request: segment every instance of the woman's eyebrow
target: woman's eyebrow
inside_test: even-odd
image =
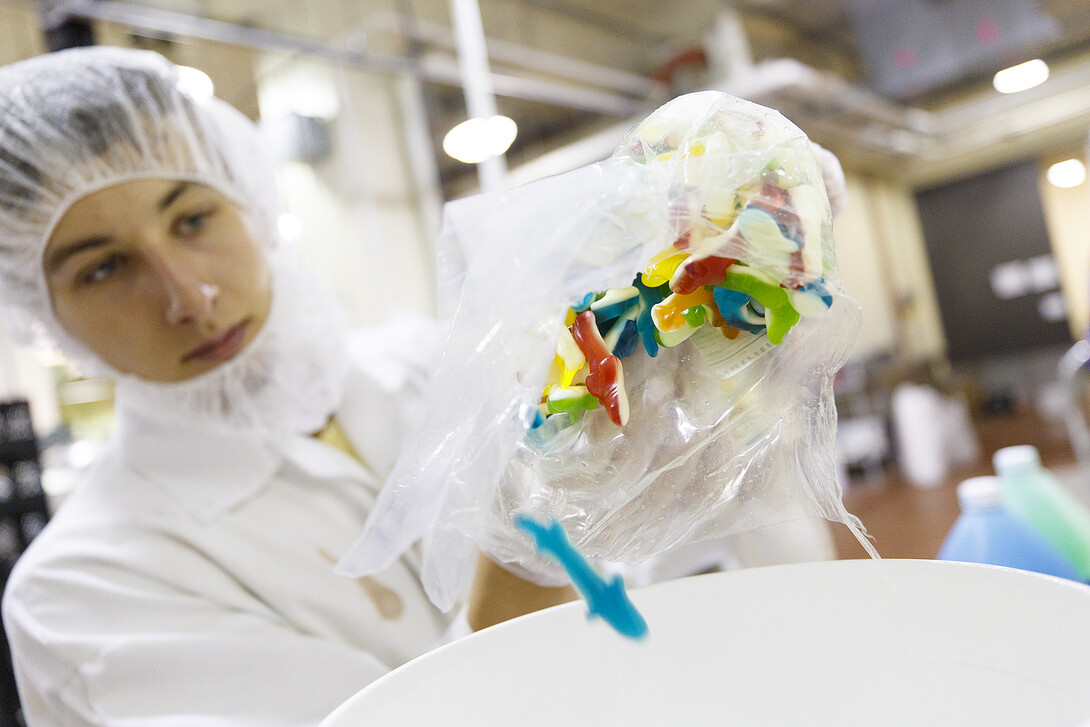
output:
[[[105,236],[97,236],[84,239],[63,247],[51,254],[45,266],[46,275],[53,273],[72,257],[85,251],[107,245],[112,242],[112,238]]]
[[[112,242],[112,238],[108,236],[97,236],[83,239],[55,251],[49,258],[45,266],[45,274],[52,274],[72,257],[85,251],[107,245]],[[191,182],[181,181],[169,190],[158,202],[157,206],[160,213],[168,208],[191,186]]]
[[[192,183],[183,181],[174,186],[166,195],[164,195],[158,203],[158,208],[160,212],[165,211]]]

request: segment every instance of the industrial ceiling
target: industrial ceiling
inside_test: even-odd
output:
[[[699,88],[718,88],[778,109],[859,171],[901,178],[910,185],[923,185],[958,175],[966,169],[1080,146],[1090,125],[1090,3],[1081,0],[707,0],[479,0],[500,111],[518,121],[521,135],[508,156],[516,181],[601,159],[632,121],[671,96]],[[465,117],[447,1],[438,0],[39,0],[37,4],[48,22],[75,17],[114,21],[139,34],[183,40],[189,36],[319,58],[384,74],[412,74],[423,80],[436,149],[445,131]],[[1039,56],[1053,68],[1049,82],[1023,93],[1003,97],[990,87],[994,71]],[[474,170],[440,155],[440,172],[448,189],[464,189]],[[961,38],[953,28],[967,23]]]

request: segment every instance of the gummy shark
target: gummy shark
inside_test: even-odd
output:
[[[627,596],[622,578],[618,574],[608,580],[599,575],[571,543],[565,531],[557,521],[551,520],[546,526],[527,516],[519,515],[514,518],[515,525],[532,537],[539,551],[550,555],[561,564],[569,576],[573,585],[588,605],[588,617],[600,617],[619,633],[631,639],[642,639],[648,631],[646,622]]]

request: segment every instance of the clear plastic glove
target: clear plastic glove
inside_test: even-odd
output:
[[[774,111],[713,91],[680,97],[655,112],[626,136],[611,160],[502,193],[448,204],[441,244],[441,289],[453,312],[453,326],[429,395],[427,422],[407,446],[358,544],[342,561],[342,569],[357,574],[377,571],[421,537],[424,542],[424,584],[439,606],[450,607],[463,590],[478,547],[516,573],[547,586],[565,581],[512,523],[518,513],[562,523],[573,543],[588,557],[632,564],[687,543],[817,514],[858,527],[843,507],[832,456],[836,422],[831,383],[858,333],[858,307],[839,288],[825,183],[806,135]],[[562,343],[578,312],[597,307],[597,327],[624,370],[609,396],[625,398],[626,407],[603,405],[573,412],[550,401],[558,387],[580,394],[593,388],[589,363],[573,371],[580,357]],[[634,299],[630,289],[637,277],[645,289]],[[627,328],[626,315],[638,329],[638,342]]]

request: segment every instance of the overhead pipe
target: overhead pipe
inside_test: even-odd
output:
[[[467,111],[470,119],[490,119],[498,114],[488,60],[481,14],[477,0],[451,0],[452,21],[458,53],[459,66]],[[500,191],[505,187],[507,168],[505,155],[492,155],[477,164],[477,172],[482,192]]]
[[[718,89],[752,101],[787,111],[793,103],[806,107],[793,120],[814,135],[850,144],[879,158],[919,164],[916,168],[903,169],[905,181],[926,181],[930,170],[957,164],[959,159],[1002,146],[1005,142],[1063,124],[1077,125],[1080,120],[1090,116],[1090,65],[1055,71],[1049,81],[1036,89],[1011,96],[989,96],[944,110],[930,111],[891,102],[828,72],[820,71],[793,59],[782,58],[758,63],[744,73],[713,85]],[[512,170],[512,178],[524,182],[598,161],[608,155],[622,134],[640,119],[631,116],[628,121],[546,154],[526,166]]]
[[[767,98],[777,94],[787,94],[842,113],[857,113],[893,128],[906,130],[925,135],[931,135],[940,131],[940,124],[931,112],[890,102],[831,73],[820,71],[791,58],[781,58],[755,64],[747,74],[715,84],[722,90],[742,98],[752,99]]]
[[[706,53],[708,65],[713,77],[725,79],[741,78],[752,69],[754,62],[748,37],[740,13],[727,5],[718,13],[710,31],[705,38]]]

